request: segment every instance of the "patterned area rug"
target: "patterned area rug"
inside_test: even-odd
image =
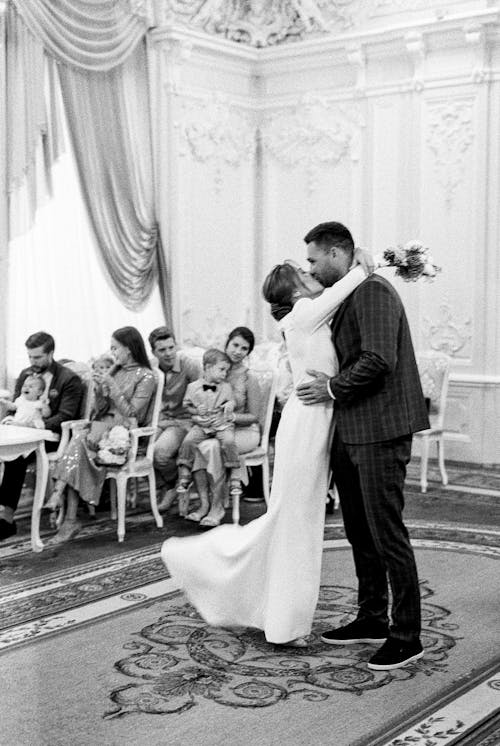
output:
[[[334,744],[338,746],[389,744],[395,746],[451,744],[471,731],[466,707],[448,717],[432,714],[457,696],[479,687],[500,698],[500,676],[493,675],[500,663],[498,645],[498,562],[500,550],[491,540],[494,533],[475,534],[475,543],[446,538],[446,529],[433,528],[425,539],[425,526],[419,526],[420,538],[414,539],[421,578],[425,657],[411,666],[391,672],[371,672],[365,665],[374,648],[369,645],[325,646],[318,637],[323,630],[352,618],[356,602],[355,579],[350,552],[342,539],[330,538],[326,543],[321,595],[308,649],[285,649],[267,644],[261,632],[250,629],[218,629],[207,626],[165,576],[154,585],[150,581],[161,568],[153,547],[149,556],[130,553],[121,558],[129,567],[86,566],[86,578],[59,578],[62,587],[74,588],[88,614],[75,623],[74,599],[60,597],[43,608],[42,598],[54,595],[47,589],[21,585],[10,590],[11,627],[5,616],[0,664],[9,684],[0,704],[2,727],[1,743],[23,746],[30,744],[174,744],[246,746],[252,744]],[[114,592],[124,587],[116,579],[123,569],[126,588],[131,588],[128,570],[140,566],[146,584],[120,595],[135,605],[125,610],[113,609],[92,616],[92,589],[99,595],[110,577]],[[49,614],[66,605],[69,622],[62,631],[46,634],[41,629]],[[37,633],[14,636],[30,616],[39,615]],[[421,735],[398,736],[404,729],[419,727]],[[159,587],[156,598],[147,597],[147,588]],[[16,611],[15,600],[28,602]],[[29,598],[36,601],[29,612]]]

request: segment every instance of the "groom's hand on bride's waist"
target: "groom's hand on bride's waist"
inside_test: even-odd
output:
[[[323,372],[312,370],[306,370],[307,375],[311,376],[312,380],[299,384],[296,388],[296,393],[301,402],[306,405],[315,404],[330,401],[332,398],[328,389],[329,376]]]

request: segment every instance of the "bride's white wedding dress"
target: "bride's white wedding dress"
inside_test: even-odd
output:
[[[267,513],[244,526],[223,525],[204,534],[185,538],[171,538],[163,543],[162,558],[172,576],[185,591],[189,599],[208,623],[215,626],[247,626],[262,629],[268,642],[283,643],[309,634],[319,593],[326,497],[332,431],[333,402],[305,406],[293,392],[283,410],[275,441],[275,458],[271,493]],[[308,379],[305,369],[315,369],[334,376],[338,366],[328,324],[339,305],[365,278],[365,272],[358,266],[316,299],[301,298],[280,322],[280,328],[284,332],[295,386]]]

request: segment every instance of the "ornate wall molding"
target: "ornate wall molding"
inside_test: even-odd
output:
[[[224,168],[228,166],[236,168],[254,157],[256,145],[256,127],[252,116],[232,105],[228,97],[221,94],[216,94],[210,99],[191,98],[182,100],[179,116],[174,125],[179,134],[179,155],[185,157],[190,154],[194,160],[215,167],[215,189],[219,192],[222,185]]]
[[[446,206],[450,208],[456,191],[463,178],[465,157],[474,139],[473,110],[473,101],[451,100],[450,101],[430,104],[428,109],[429,113],[427,143],[434,156],[434,165],[438,181],[444,190]]]
[[[412,87],[417,92],[421,92],[424,87],[424,69],[426,53],[425,39],[423,34],[418,31],[413,31],[405,34],[405,45],[413,63],[413,74]]]
[[[446,14],[444,6],[453,4],[454,0],[441,0],[437,8],[435,0],[412,0],[411,7],[409,7],[408,0],[374,0],[371,15],[375,16],[384,15],[389,15],[393,13],[415,11],[428,9],[432,11],[436,18],[443,18]]]
[[[312,34],[341,33],[351,29],[356,23],[359,12],[367,0],[245,0],[238,2],[230,0],[184,0],[129,0],[140,5],[150,2],[155,2],[156,23],[160,25],[176,22],[181,22],[223,38],[261,48],[275,45],[285,42],[302,40]]]
[[[454,319],[451,307],[448,303],[441,303],[438,320],[432,321],[427,315],[423,319],[422,332],[423,336],[427,341],[430,348],[434,350],[444,352],[452,357],[456,356],[458,352],[462,351],[471,339],[472,331],[471,332],[472,322],[470,318],[460,321]]]
[[[178,39],[168,38],[158,42],[161,51],[162,61],[162,80],[167,92],[171,94],[178,94],[181,90],[181,77],[184,64],[190,59],[193,49],[193,45],[191,41],[186,39]]]
[[[344,158],[350,157],[353,162],[360,158],[361,134],[364,123],[359,107],[355,104],[329,104],[325,99],[313,94],[307,94],[291,109],[282,109],[273,113],[265,118],[261,126],[261,135],[264,152],[286,167],[303,168],[307,176],[307,186],[309,195],[315,190],[321,168],[336,165]]]
[[[464,26],[464,34],[466,43],[472,48],[473,56],[473,63],[471,73],[472,82],[477,83],[483,83],[488,81],[491,76],[491,71],[488,67],[488,52],[486,34],[486,30],[483,24],[475,22],[470,22]]]

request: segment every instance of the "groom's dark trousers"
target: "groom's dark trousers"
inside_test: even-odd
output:
[[[370,275],[342,304],[332,323],[332,337],[339,360],[339,373],[329,381],[335,400],[336,425],[332,453],[333,478],[338,488],[347,538],[352,547],[358,582],[358,617],[386,623],[388,619],[388,580],[392,591],[391,637],[405,641],[415,641],[420,635],[420,596],[415,560],[402,515],[404,504],[403,487],[411,451],[412,433],[427,428],[429,423],[407,320],[400,298],[390,283],[380,276]]]
[[[332,456],[332,470],[339,493],[346,535],[351,545],[358,582],[358,617],[388,624],[388,578],[392,592],[392,619],[391,636],[406,641],[418,640],[420,632],[420,597],[416,564],[402,516],[404,503],[403,488],[407,465],[411,452],[411,436],[404,436],[395,440],[371,444],[344,444],[337,433],[334,437]]]

